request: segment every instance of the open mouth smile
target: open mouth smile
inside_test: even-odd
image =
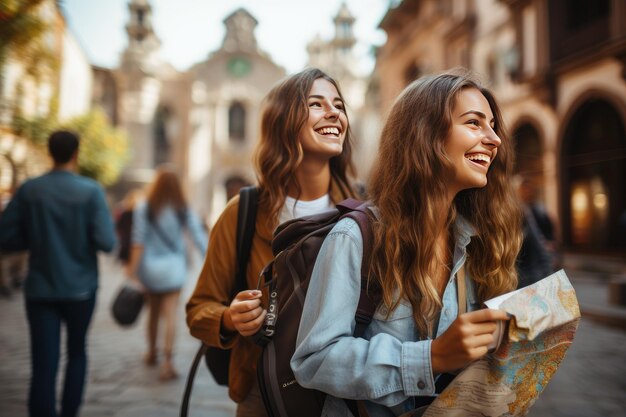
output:
[[[341,129],[337,127],[323,127],[315,130],[318,134],[325,136],[328,136],[337,137],[341,134]]]
[[[476,165],[480,166],[484,168],[488,168],[491,162],[491,157],[485,154],[481,153],[472,153],[470,154],[466,154],[465,157],[468,160],[472,163]]]

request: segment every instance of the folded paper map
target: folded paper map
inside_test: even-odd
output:
[[[500,344],[495,351],[466,367],[424,412],[423,416],[429,417],[438,416],[454,417],[485,416],[493,417],[510,416],[524,416],[551,379],[558,368],[574,338],[580,318],[580,312],[574,289],[564,271],[561,270],[532,285],[485,302],[488,307],[506,311],[512,317],[507,326],[502,326],[505,330]]]

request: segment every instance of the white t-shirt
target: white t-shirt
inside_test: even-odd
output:
[[[287,196],[279,217],[279,224],[295,218],[316,214],[328,210],[332,208],[331,202],[329,194],[325,194],[325,195],[317,199],[309,201],[295,200],[294,198]]]

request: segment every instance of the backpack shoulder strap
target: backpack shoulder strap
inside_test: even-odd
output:
[[[231,298],[241,291],[247,289],[246,278],[246,273],[249,260],[253,237],[256,229],[256,217],[258,205],[258,188],[254,186],[241,188],[239,195],[240,197],[238,209],[236,251],[237,262],[236,279],[233,293]]]
[[[341,212],[346,210],[344,216],[353,219],[358,225],[361,232],[363,243],[363,253],[361,269],[361,289],[355,319],[356,323],[353,337],[362,337],[365,331],[370,324],[380,299],[380,294],[377,288],[369,288],[369,276],[371,256],[374,241],[372,223],[373,215],[368,208],[369,203],[351,199],[342,202],[337,206]],[[358,417],[370,417],[362,401],[344,399],[345,402],[352,415]]]
[[[160,226],[152,213],[148,208],[147,217],[148,221],[150,225],[156,233],[159,238],[167,246],[170,251],[176,252],[177,248],[175,242],[171,240],[165,232]]]
[[[361,269],[361,288],[359,301],[355,317],[356,321],[356,325],[354,333],[354,337],[361,337],[371,321],[379,301],[379,291],[374,287],[369,285],[369,278],[371,255],[374,240],[372,227],[373,215],[368,207],[370,203],[349,199],[340,203],[338,207],[340,211],[345,211],[344,217],[348,217],[354,220],[358,224],[363,240],[363,253]]]
[[[252,241],[256,228],[256,217],[258,205],[258,188],[253,186],[245,187],[240,190],[240,198],[238,210],[236,259],[237,259],[236,279],[234,289],[231,298],[247,287],[246,282],[246,275],[247,265],[249,260]],[[195,377],[200,361],[205,355],[208,349],[208,345],[201,343],[192,363],[187,379],[181,404],[180,417],[187,417],[190,398]]]

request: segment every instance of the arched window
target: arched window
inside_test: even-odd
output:
[[[229,137],[231,141],[238,142],[243,142],[245,139],[245,129],[246,111],[242,103],[238,102],[233,102],[229,109]]]
[[[351,30],[351,26],[349,22],[344,21],[340,23],[338,37],[344,39],[349,39],[352,37]]]

